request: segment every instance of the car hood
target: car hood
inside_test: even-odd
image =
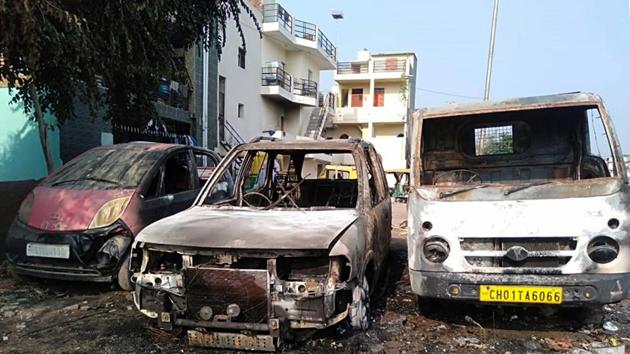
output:
[[[97,212],[104,204],[113,199],[133,195],[134,189],[90,190],[85,190],[61,188],[57,187],[45,187],[39,186],[32,191],[33,197],[32,207],[29,216],[27,224],[34,228],[47,231],[79,231],[86,230]]]
[[[207,248],[268,249],[327,249],[337,237],[341,233],[357,219],[359,213],[353,209],[317,210],[256,210],[245,208],[194,207],[156,222],[145,228],[137,237],[137,242],[143,242],[162,245]]]

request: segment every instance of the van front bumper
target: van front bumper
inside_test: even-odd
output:
[[[603,304],[618,302],[624,299],[630,298],[630,273],[612,274],[579,274],[557,275],[525,274],[493,274],[420,271],[410,269],[410,279],[413,292],[421,297],[477,302],[481,303],[479,293],[482,285],[546,286],[562,287],[563,291],[562,306],[581,306]],[[490,304],[497,304],[492,302],[486,302]]]

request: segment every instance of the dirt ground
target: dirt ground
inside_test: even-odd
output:
[[[291,353],[457,353],[537,353],[558,352],[585,353],[589,352],[624,353],[622,348],[602,350],[592,348],[625,345],[630,353],[630,301],[603,307],[604,322],[585,324],[579,323],[576,310],[553,312],[540,308],[519,308],[477,307],[454,303],[444,303],[420,314],[416,309],[414,297],[410,289],[407,269],[406,232],[398,226],[405,217],[405,204],[394,204],[394,233],[387,286],[383,296],[373,302],[371,329],[364,333],[352,331],[343,324],[320,332],[307,341],[284,351]],[[10,278],[2,267],[0,274],[0,353],[199,353],[226,352],[187,346],[182,338],[152,330],[144,316],[135,309],[129,294],[104,285],[28,280],[17,282]]]

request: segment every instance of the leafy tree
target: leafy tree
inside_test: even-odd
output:
[[[0,81],[5,81],[13,94],[13,103],[22,102],[25,113],[37,122],[38,129],[49,173],[53,168],[51,154],[48,147],[47,125],[42,116],[51,112],[57,119],[57,124],[62,124],[74,116],[73,106],[77,98],[87,104],[94,117],[99,107],[108,106],[107,117],[116,123],[140,125],[157,115],[151,98],[161,76],[167,76],[184,83],[190,82],[183,62],[176,59],[175,47],[188,49],[195,45],[216,49],[220,53],[225,41],[225,31],[228,20],[234,18],[244,46],[245,42],[239,19],[243,12],[255,19],[245,0],[127,0],[123,1],[105,0],[0,0]]]

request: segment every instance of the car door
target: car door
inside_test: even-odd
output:
[[[368,174],[367,176],[370,193],[369,215],[374,219],[373,249],[377,256],[379,263],[383,260],[389,250],[389,244],[391,236],[391,202],[387,190],[387,184],[381,162],[380,158],[372,146],[369,146],[366,151]]]

